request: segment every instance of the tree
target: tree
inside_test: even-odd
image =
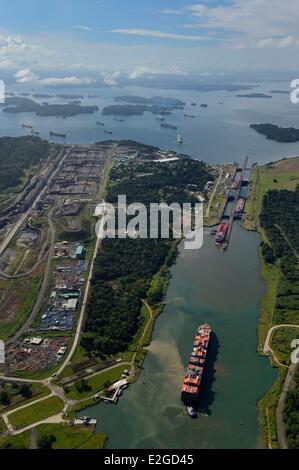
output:
[[[30,387],[29,385],[28,387],[28,384],[23,383],[20,389],[20,394],[25,398],[31,398],[32,396],[32,391]]]
[[[57,441],[57,439],[53,434],[49,435],[45,434],[47,435],[44,435],[38,439],[38,448],[41,449],[52,449],[53,444]]]
[[[11,403],[9,395],[6,390],[2,390],[0,393],[0,403],[5,406],[11,405],[9,404]]]

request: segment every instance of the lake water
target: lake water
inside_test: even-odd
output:
[[[148,144],[154,144],[164,149],[181,151],[194,157],[211,163],[243,161],[245,156],[249,155],[251,163],[256,162],[262,163],[288,156],[299,155],[299,143],[281,144],[270,141],[249,128],[250,123],[269,122],[275,124],[298,127],[299,106],[291,103],[289,95],[273,94],[273,99],[259,99],[237,98],[238,92],[196,92],[163,90],[135,87],[126,88],[88,89],[84,88],[58,89],[28,89],[29,93],[40,92],[51,94],[67,93],[87,95],[99,94],[99,98],[84,99],[82,104],[99,106],[99,112],[89,115],[81,115],[67,119],[48,117],[39,117],[32,113],[16,114],[0,113],[0,135],[25,135],[29,131],[21,128],[22,121],[33,125],[40,131],[40,136],[49,140],[49,130],[66,133],[65,143],[91,143],[108,138],[121,139],[132,139]],[[187,103],[185,110],[175,110],[171,116],[167,117],[166,121],[177,126],[184,136],[184,145],[177,144],[177,131],[168,129],[162,129],[159,123],[151,113],[146,113],[142,116],[125,117],[123,122],[114,121],[113,116],[102,116],[101,112],[104,107],[114,103],[113,96],[131,94],[149,97],[157,95],[178,98]],[[273,89],[290,90],[289,82],[265,82],[252,91],[269,93]],[[105,127],[114,133],[110,136],[105,135],[103,126],[96,126],[96,121],[105,122]],[[36,100],[40,102],[61,103],[68,102],[56,98]],[[25,91],[19,87],[11,87],[8,91]],[[199,108],[201,103],[207,103],[209,108]],[[184,117],[184,114],[195,115],[195,119]],[[195,107],[191,106],[192,101],[199,104]],[[57,138],[57,143],[65,140]]]

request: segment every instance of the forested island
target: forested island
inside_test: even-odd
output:
[[[91,114],[99,110],[98,106],[83,106],[76,104],[48,104],[46,103],[42,105],[28,98],[22,97],[14,97],[10,98],[7,98],[3,112],[10,113],[17,113],[32,112],[39,116],[51,116],[72,117],[81,114]]]
[[[119,103],[122,102],[127,104],[117,104],[109,106],[104,108],[102,113],[105,115],[118,115],[122,116],[143,115],[144,112],[150,112],[154,114],[158,114],[169,115],[175,109],[184,109],[185,103],[178,99],[168,98],[157,96],[150,98],[146,98],[138,96],[128,95],[124,96],[119,96],[114,98],[115,101]]]
[[[236,97],[239,98],[248,98],[252,99],[257,98],[267,99],[271,99],[272,97],[273,96],[262,93],[251,93],[249,94],[237,94]]]
[[[141,104],[161,106],[172,107],[184,107],[186,103],[178,99],[170,98],[166,97],[156,96],[151,98],[147,98],[138,96],[130,95],[125,95],[123,96],[118,96],[113,99],[117,102],[125,102],[131,104]]]
[[[250,128],[254,129],[257,132],[267,137],[267,139],[282,143],[291,143],[299,141],[299,129],[293,128],[294,127],[285,128],[275,125],[266,123],[264,124],[250,124]]]
[[[143,320],[141,313],[142,299],[147,299],[155,313],[161,306],[168,280],[168,271],[176,256],[177,250],[177,240],[173,239],[150,238],[133,240],[129,238],[121,240],[117,238],[113,240],[105,239],[102,243],[102,247],[97,256],[91,284],[91,292],[87,306],[87,317],[81,344],[90,356],[108,357],[115,354],[125,352],[139,329]],[[111,170],[106,200],[111,203],[116,203],[119,194],[126,194],[128,204],[136,201],[144,203],[148,207],[151,202],[194,202],[194,196],[187,189],[188,185],[193,184],[202,192],[206,182],[213,179],[208,167],[202,162],[181,156],[179,160],[165,163],[150,162],[146,163],[136,162],[118,165]],[[137,149],[142,148],[137,144]]]

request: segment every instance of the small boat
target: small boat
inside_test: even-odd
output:
[[[160,115],[158,115],[157,114],[156,119],[160,121],[164,121],[165,120],[164,116]]]
[[[31,134],[34,135],[39,135],[40,134],[38,130],[33,128],[31,130]]]
[[[191,416],[189,417],[195,418],[197,417],[197,413],[196,412],[192,406],[187,406],[187,410],[189,415]]]
[[[104,126],[105,124],[103,122],[97,121],[96,123],[97,125]]]
[[[183,138],[181,133],[178,133],[177,140],[178,143],[181,144],[183,143]]]
[[[104,132],[106,134],[107,134],[111,135],[113,132],[105,129]]]

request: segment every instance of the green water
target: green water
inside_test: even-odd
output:
[[[107,448],[115,448],[255,448],[263,446],[256,403],[273,381],[275,374],[267,359],[258,356],[256,350],[257,346],[256,327],[260,299],[264,291],[264,285],[261,279],[258,251],[259,240],[256,234],[244,231],[235,223],[229,250],[225,253],[220,252],[214,245],[212,236],[206,234],[203,248],[199,251],[181,251],[176,264],[172,270],[172,278],[169,285],[164,312],[156,322],[152,342],[139,380],[125,392],[116,406],[102,403],[83,412],[98,417],[98,430],[108,433]],[[204,321],[209,321],[215,333],[210,352],[210,363],[206,373],[201,405],[203,411],[197,420],[190,419],[180,401],[180,392],[184,371],[192,347],[195,329]]]

